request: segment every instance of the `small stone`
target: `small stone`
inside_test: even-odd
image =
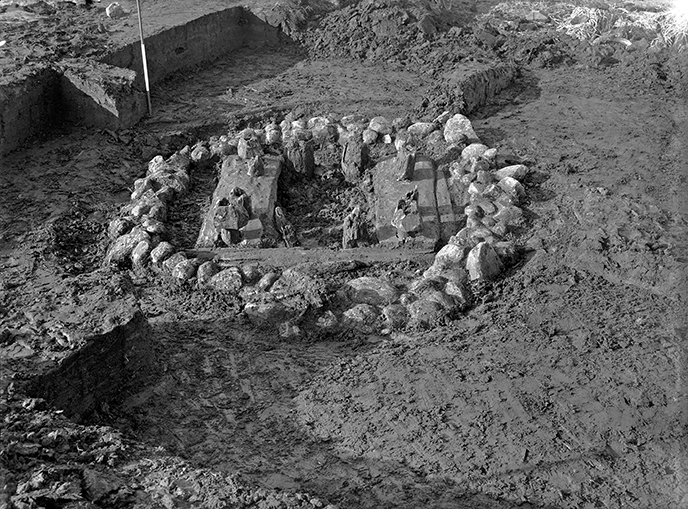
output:
[[[430,134],[438,129],[438,124],[431,122],[416,122],[408,127],[407,130],[410,134],[419,138],[424,138]]]
[[[279,127],[276,124],[274,128],[266,128],[266,143],[270,145],[277,144],[282,141],[282,133]]]
[[[302,331],[299,326],[293,323],[289,322],[285,322],[280,325],[278,330],[280,338],[285,339],[289,339],[296,338],[300,336]]]
[[[131,253],[132,262],[135,267],[139,267],[144,266],[149,259],[152,248],[152,242],[148,240],[143,240],[138,243]]]
[[[298,141],[308,141],[312,139],[313,138],[313,134],[312,130],[308,129],[294,129],[292,132],[294,138]]]
[[[458,308],[465,309],[469,305],[472,298],[472,295],[469,286],[456,281],[448,281],[444,289],[445,293],[451,297]]]
[[[392,124],[386,117],[378,116],[371,119],[367,129],[374,131],[380,135],[391,134],[393,130]]]
[[[128,260],[135,247],[143,240],[150,240],[149,235],[144,231],[138,227],[131,230],[131,232],[121,236],[115,241],[108,251],[105,262],[107,264],[120,264]]]
[[[214,276],[221,271],[220,267],[213,261],[208,261],[203,263],[198,267],[196,275],[198,284],[201,285],[206,285],[210,280]]]
[[[217,290],[237,292],[243,287],[243,279],[238,267],[231,267],[221,271],[212,277],[209,282],[210,285]]]
[[[108,229],[108,235],[111,240],[114,240],[129,232],[134,227],[134,222],[127,218],[114,218],[110,223]]]
[[[331,329],[337,326],[338,322],[336,315],[331,311],[327,310],[317,319],[316,324],[319,327],[325,329]]]
[[[471,280],[489,280],[494,278],[502,272],[503,268],[502,262],[493,247],[487,242],[479,242],[469,253],[466,260],[466,269],[468,272]]]
[[[256,285],[257,288],[263,291],[269,291],[273,284],[279,279],[279,275],[275,272],[269,272],[263,275]]]
[[[254,325],[262,326],[269,325],[275,325],[279,323],[284,323],[288,318],[289,313],[286,307],[282,304],[278,302],[262,302],[260,303],[247,303],[243,310],[245,314]]]
[[[196,260],[192,259],[186,259],[181,261],[173,268],[172,273],[172,277],[180,281],[186,281],[192,278],[196,275],[197,268],[198,266]]]
[[[177,252],[165,260],[162,264],[163,268],[167,271],[171,273],[178,264],[187,259],[185,254],[182,252]]]
[[[469,172],[477,174],[481,171],[489,171],[490,167],[489,163],[481,157],[479,158],[473,158],[469,159]]]
[[[485,185],[478,182],[473,182],[468,186],[467,193],[473,197],[478,197],[482,196],[482,194],[486,186]]]
[[[166,225],[162,222],[158,220],[150,218],[146,218],[143,222],[141,226],[149,235],[157,235],[164,238],[168,235],[168,231]]]
[[[382,136],[382,141],[383,143],[388,145],[393,143],[394,140],[393,139],[391,135],[387,134],[386,134]]]
[[[436,290],[432,290],[423,294],[423,299],[435,302],[440,305],[443,309],[447,311],[451,311],[455,307],[455,303],[453,299],[448,295],[442,291]]]
[[[417,300],[417,296],[411,293],[405,292],[407,293],[402,293],[399,298],[399,302],[404,306],[408,307],[411,303],[416,301]]]
[[[262,157],[257,156],[252,158],[247,161],[247,176],[256,178],[264,175],[264,165]]]
[[[433,265],[441,270],[449,269],[461,266],[462,267],[466,256],[466,252],[464,248],[454,244],[446,244],[436,255]]]
[[[374,305],[385,305],[395,302],[399,296],[399,291],[391,284],[383,279],[365,276],[350,281],[345,285],[344,290],[348,298],[353,302]]]
[[[165,222],[167,219],[167,206],[162,203],[151,206],[149,210],[145,217],[162,222]]]
[[[398,131],[407,128],[412,123],[409,117],[398,117],[392,120],[392,127]]]
[[[378,317],[378,312],[376,308],[371,305],[362,303],[363,304],[358,304],[344,313],[343,318],[344,325],[365,332],[371,331],[373,329]]]
[[[487,146],[479,143],[472,143],[465,147],[462,151],[461,155],[462,159],[468,160],[474,158],[480,158],[488,148]]]
[[[302,141],[292,141],[287,145],[286,152],[286,157],[293,167],[295,172],[310,177],[314,176],[315,166],[314,152],[312,142]]]
[[[174,254],[175,250],[174,246],[168,242],[162,242],[152,250],[150,255],[152,263],[157,265],[163,262],[167,259]]]
[[[251,159],[255,157],[264,155],[262,148],[260,144],[256,138],[252,138],[246,139],[244,137],[240,137],[238,142],[237,149],[237,153],[240,158],[245,159]]]
[[[444,129],[444,137],[446,142],[452,144],[459,144],[467,141],[470,143],[476,143],[480,141],[476,134],[469,119],[463,115],[457,114],[447,120]]]
[[[490,163],[494,162],[496,158],[498,152],[498,148],[490,148],[483,153],[481,157],[486,161]]]
[[[447,312],[441,305],[434,301],[423,298],[411,303],[408,308],[409,312],[411,325],[420,326],[431,326],[447,314]]]
[[[386,326],[392,329],[401,329],[407,325],[409,318],[409,313],[405,306],[398,304],[391,304],[386,306],[381,310],[386,322]]]
[[[520,164],[505,167],[495,172],[494,174],[497,179],[500,180],[506,177],[509,177],[514,179],[520,181],[527,176],[529,172],[529,168],[527,166]]]
[[[498,212],[492,216],[495,221],[504,223],[504,224],[512,226],[523,226],[524,222],[523,211],[522,209],[516,206],[505,206],[500,204],[500,207]]]
[[[119,3],[115,2],[108,5],[105,12],[108,17],[112,19],[119,19],[127,15],[123,8],[121,7]]]
[[[260,279],[262,275],[261,271],[258,265],[254,263],[250,264],[246,264],[242,265],[240,269],[243,276],[244,281],[249,284],[250,284]]]
[[[514,198],[518,201],[525,197],[526,194],[524,186],[514,178],[510,177],[504,177],[497,183],[506,193]]]
[[[304,130],[308,128],[308,124],[306,120],[302,118],[298,119],[291,122],[291,128],[294,130],[300,129]]]
[[[362,139],[365,144],[370,145],[375,143],[378,137],[378,133],[377,132],[370,129],[367,129],[363,131],[362,135]]]
[[[503,194],[503,190],[496,184],[488,184],[483,191],[482,196],[487,199],[494,200],[498,198]]]
[[[496,242],[493,246],[500,259],[507,264],[511,264],[515,262],[517,257],[517,251],[515,243],[512,241],[503,241],[501,242]]]
[[[211,153],[209,149],[202,145],[197,145],[191,153],[191,160],[196,163],[201,163],[207,161],[211,158]]]
[[[485,170],[481,170],[477,172],[476,176],[476,180],[480,183],[486,185],[488,185],[495,182],[495,179],[492,173],[488,171]]]

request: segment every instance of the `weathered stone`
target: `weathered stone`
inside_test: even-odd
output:
[[[185,254],[182,252],[177,252],[165,260],[162,264],[163,267],[167,272],[171,273],[178,264],[187,259]]]
[[[152,206],[144,217],[148,219],[156,220],[164,223],[167,219],[167,207],[164,203],[160,203]]]
[[[423,298],[411,303],[408,307],[410,318],[410,324],[417,326],[431,326],[447,314],[447,312],[441,305],[434,301]]]
[[[136,226],[131,232],[121,236],[115,241],[108,251],[105,261],[106,264],[120,264],[127,261],[135,247],[143,240],[150,240],[149,235],[143,230]]]
[[[293,304],[300,308],[307,306],[317,309],[323,307],[327,293],[327,289],[324,282],[320,277],[315,275],[306,267],[295,266],[285,270],[277,281],[272,285],[270,292],[281,299],[289,299],[297,297]]]
[[[470,143],[475,143],[480,141],[476,134],[469,119],[463,115],[457,114],[447,120],[444,129],[444,137],[446,142],[452,144],[458,144],[467,141]]]
[[[309,141],[313,139],[313,132],[309,129],[294,129],[292,132],[292,137],[294,141],[305,142]]]
[[[291,322],[284,322],[278,327],[278,331],[280,338],[285,339],[291,339],[296,338],[300,336],[302,332],[300,327],[296,324]]]
[[[477,198],[481,197],[484,190],[486,186],[483,184],[476,182],[472,182],[469,186],[467,190],[468,194],[473,198]]]
[[[378,137],[378,133],[377,132],[370,129],[365,129],[362,134],[362,139],[364,144],[371,145],[375,143]]]
[[[442,291],[436,290],[426,292],[423,296],[423,299],[435,302],[440,305],[443,310],[449,311],[453,310],[455,306],[455,303],[451,296],[448,295]]]
[[[259,155],[247,161],[247,175],[254,178],[262,176],[264,173],[264,166],[262,158]]]
[[[445,293],[451,297],[452,297],[456,307],[460,309],[465,309],[470,304],[472,297],[471,291],[468,285],[455,281],[448,281],[444,289]]]
[[[495,178],[493,174],[490,172],[485,170],[481,170],[477,172],[476,176],[476,180],[480,183],[486,186],[490,184],[495,182]]]
[[[295,172],[311,177],[313,176],[315,169],[315,163],[313,147],[312,143],[301,141],[296,141],[288,144],[286,151],[286,158],[291,164]]]
[[[391,304],[386,306],[382,309],[382,313],[385,319],[386,326],[391,329],[400,329],[406,326],[409,320],[409,313],[405,306],[398,304]]]
[[[498,255],[501,261],[504,263],[510,264],[515,262],[517,257],[517,251],[516,246],[513,241],[502,241],[494,244],[493,247]]]
[[[152,263],[156,264],[160,264],[168,258],[174,254],[175,250],[174,246],[168,242],[162,242],[152,250],[150,255]]]
[[[378,116],[371,119],[367,128],[381,135],[391,134],[393,130],[393,125],[386,117]]]
[[[464,228],[455,235],[451,237],[449,243],[459,246],[459,247],[471,249],[481,242],[486,241],[493,243],[499,240],[494,234],[494,233],[487,228],[483,226],[474,228],[466,227]]]
[[[148,218],[143,221],[141,227],[150,235],[157,235],[164,239],[168,235],[168,231],[166,225],[162,222],[152,218]]]
[[[279,275],[275,272],[268,272],[262,276],[256,285],[257,288],[263,291],[269,291],[273,284],[279,279]]]
[[[410,124],[411,126],[412,122],[411,119],[407,116],[403,117],[397,117],[392,120],[392,127],[398,131],[407,128]]]
[[[362,142],[355,138],[351,138],[346,144],[342,153],[341,166],[342,172],[347,182],[354,183],[358,182],[367,162],[367,150]]]
[[[148,240],[143,240],[138,243],[131,253],[132,264],[136,267],[140,267],[146,264],[149,259],[152,248],[152,242]]]
[[[250,263],[246,264],[243,264],[240,268],[243,278],[246,283],[250,284],[260,279],[262,275],[260,268],[257,263]]]
[[[398,298],[400,292],[391,284],[383,279],[364,276],[348,282],[345,286],[344,291],[348,298],[353,302],[381,306],[395,302]]]
[[[263,158],[265,170],[264,175],[258,178],[252,178],[247,175],[247,163],[236,156],[228,156],[223,162],[220,174],[220,180],[214,193],[210,208],[205,216],[196,244],[196,248],[212,248],[217,244],[222,232],[216,223],[217,215],[221,208],[238,201],[231,197],[237,196],[241,198],[244,211],[248,214],[247,223],[242,226],[243,221],[237,221],[240,230],[236,240],[251,245],[259,245],[263,237],[269,232],[274,232],[274,210],[277,197],[278,178],[281,172],[281,164],[279,158],[268,155]],[[237,207],[236,214],[238,220],[241,209]],[[242,193],[237,194],[237,190],[241,189]],[[226,227],[232,226],[227,223]]]
[[[231,267],[221,271],[212,277],[209,282],[210,285],[217,290],[224,291],[237,292],[243,287],[243,279],[238,267]]]
[[[340,120],[341,125],[342,125],[351,131],[351,126],[361,126],[368,123],[367,117],[357,114],[349,115],[343,116]]]
[[[262,156],[263,152],[262,148],[260,144],[256,138],[251,138],[247,139],[241,136],[238,141],[237,149],[237,153],[240,158],[245,159],[251,159],[258,156]]]
[[[111,240],[114,240],[129,232],[134,226],[134,222],[127,218],[114,218],[110,223],[108,229],[108,235]]]
[[[368,332],[374,329],[379,312],[374,306],[367,304],[358,304],[343,314],[343,323],[344,325],[358,330],[362,332]]]
[[[490,148],[483,153],[481,157],[486,161],[490,163],[494,162],[496,158],[498,152],[498,148]]]
[[[282,141],[282,131],[276,124],[272,124],[267,127],[265,132],[266,134],[266,143],[270,145],[277,144]]]
[[[192,161],[196,163],[201,163],[207,161],[211,158],[211,154],[210,150],[203,145],[196,145],[192,151],[190,156]]]
[[[454,244],[447,244],[436,254],[433,266],[435,266],[442,271],[448,269],[463,265],[466,256],[466,252],[465,248]]]
[[[530,170],[527,166],[520,164],[516,165],[513,165],[502,168],[494,173],[495,177],[500,180],[506,177],[510,177],[519,181],[520,181],[527,176]]]
[[[127,12],[122,8],[118,2],[113,2],[107,6],[106,11],[106,15],[110,18],[114,19],[118,19],[126,16]]]
[[[417,155],[412,181],[396,181],[396,167],[393,159],[382,160],[373,171],[373,184],[376,192],[375,209],[375,227],[378,240],[381,244],[396,245],[402,243],[407,246],[433,249],[441,236],[440,222],[444,220],[444,212],[451,213],[451,208],[444,205],[451,200],[444,172],[437,169],[433,160]],[[444,206],[441,214],[439,209],[440,201]]]
[[[206,285],[210,281],[212,277],[219,273],[222,269],[213,261],[208,261],[203,263],[198,267],[196,275],[198,284],[201,285]]]
[[[317,319],[316,324],[319,327],[325,329],[331,329],[337,326],[338,322],[336,315],[331,311],[327,310]]]
[[[194,277],[196,273],[198,265],[195,259],[187,259],[181,261],[173,268],[172,273],[172,277],[180,281],[186,281]]]
[[[479,242],[469,253],[466,260],[466,269],[468,272],[471,280],[487,280],[492,279],[499,275],[503,269],[502,263],[493,247],[487,242]]]
[[[355,207],[344,219],[342,227],[342,245],[344,249],[346,249],[358,247],[359,243],[364,240],[367,235],[365,224],[359,207]]]
[[[394,160],[396,167],[395,173],[396,173],[398,181],[409,181],[413,180],[413,173],[415,165],[416,154],[408,150],[405,146],[401,146],[398,150],[397,154]]]
[[[262,326],[271,325],[275,325],[282,323],[289,318],[289,312],[285,306],[278,302],[264,302],[256,303],[247,303],[243,310],[245,314],[254,325]]]
[[[522,226],[524,223],[523,210],[516,206],[505,206],[499,203],[499,211],[492,216],[497,222],[501,222],[511,226]]]
[[[465,147],[462,151],[461,155],[462,159],[480,158],[488,148],[487,146],[479,143],[472,143]]]
[[[507,194],[517,200],[516,205],[526,194],[525,189],[521,183],[514,178],[510,177],[505,177],[500,180],[498,184],[505,192]]]

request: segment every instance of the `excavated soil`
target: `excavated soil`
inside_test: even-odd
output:
[[[687,508],[688,353],[686,331],[688,58],[674,49],[613,50],[611,54],[556,31],[551,23],[481,18],[494,2],[303,2],[272,11],[258,1],[252,8],[291,35],[295,43],[263,53],[243,49],[208,66],[174,75],[153,89],[154,115],[130,129],[116,132],[61,125],[0,160],[0,307],[2,446],[0,461],[1,507],[190,507],[493,508]],[[238,296],[178,283],[154,273],[103,267],[109,221],[129,198],[133,181],[145,174],[147,161],[208,137],[285,116],[358,114],[431,120],[458,100],[450,78],[455,65],[472,60],[481,63],[514,62],[521,70],[514,84],[469,116],[483,143],[524,160],[534,172],[526,184],[528,227],[521,235],[522,257],[500,279],[482,288],[470,310],[428,331],[409,329],[383,336],[354,331],[315,332],[285,339],[246,320]],[[140,382],[79,419],[27,395],[35,375],[80,347],[80,338],[119,323],[114,307],[133,300],[150,322],[151,360]],[[99,45],[123,36],[96,30],[105,19],[101,7],[41,6],[44,18],[8,29],[0,39],[30,41],[34,47],[27,62],[59,58],[83,46],[65,41],[83,28]],[[294,185],[282,199],[302,230],[338,223],[354,192],[335,178],[323,195],[314,183]],[[191,247],[200,226],[202,205],[214,188],[214,167],[194,172],[192,192],[173,208],[169,221],[176,240]],[[332,276],[332,287],[359,275],[384,275],[410,282],[428,266],[427,257],[411,256],[403,262],[362,265]],[[145,6],[186,19],[214,9],[161,0]],[[330,214],[314,223],[302,210],[314,202]],[[23,50],[0,47],[7,62],[27,57]],[[337,243],[324,235],[311,241],[327,248]],[[3,66],[3,75],[23,71]]]

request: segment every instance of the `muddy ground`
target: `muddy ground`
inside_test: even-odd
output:
[[[414,2],[406,7],[416,21],[428,14],[430,23],[399,23],[398,2],[324,2],[271,14],[295,42],[261,54],[245,49],[203,68],[175,75],[153,90],[154,116],[119,133],[61,124],[0,161],[0,339],[2,350],[2,507],[323,507],[330,503],[341,508],[417,507],[688,508],[686,281],[688,121],[688,57],[674,48],[626,48],[580,41],[555,30],[553,22],[518,20],[504,14],[481,17],[494,3]],[[521,71],[512,86],[470,116],[483,143],[520,157],[535,171],[527,186],[528,228],[519,235],[523,256],[504,276],[484,289],[469,311],[430,330],[403,330],[384,336],[348,331],[283,339],[246,321],[237,297],[175,283],[157,274],[103,267],[108,225],[155,154],[168,155],[189,143],[287,113],[403,117],[426,120],[454,107],[448,76],[454,67],[471,58],[480,62],[514,61]],[[106,329],[118,301],[136,301],[151,323],[154,351],[147,381],[77,422],[20,389],[46,364],[71,352],[81,334]],[[59,22],[65,39],[89,24],[107,23],[99,3],[89,8],[61,4],[43,8],[49,18],[11,27],[0,39],[37,41],[32,58],[60,58],[48,35]],[[191,242],[200,220],[196,207],[213,189],[212,168],[196,173],[191,197],[171,213],[179,237]],[[428,267],[427,256],[359,268],[353,275],[387,275],[409,281]],[[147,6],[189,16],[183,3],[160,1]]]

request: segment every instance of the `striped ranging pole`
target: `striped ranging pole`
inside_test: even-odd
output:
[[[149,77],[146,52],[145,48],[143,31],[143,27],[141,11],[140,0],[136,0],[138,17],[139,29],[140,34],[141,50],[144,74],[145,85],[147,97],[148,113],[152,116],[152,108]]]

